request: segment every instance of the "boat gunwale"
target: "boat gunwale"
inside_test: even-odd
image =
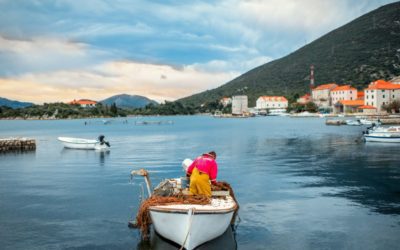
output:
[[[97,144],[100,143],[96,140],[92,139],[73,138],[71,137],[59,137],[57,139],[62,142],[66,143],[79,144]],[[69,139],[78,139],[82,141],[74,141],[67,140]],[[68,139],[66,140],[64,140],[64,138]],[[82,140],[86,140],[86,142],[85,142]]]
[[[187,214],[190,208],[192,208],[193,207],[187,208],[174,208],[160,207],[152,206],[154,207],[149,207],[149,211],[152,212],[166,213],[177,214]],[[216,210],[202,209],[198,209],[194,210],[194,214],[227,214],[235,211],[237,207],[236,203],[235,206],[231,208],[227,208]]]
[[[369,135],[365,135],[366,138],[372,138],[387,139],[400,139],[400,136],[381,136]]]
[[[189,210],[194,207],[183,208],[165,207],[169,205],[159,205],[164,207],[155,206],[151,206],[149,207],[149,211],[158,212],[168,213],[187,214]],[[226,214],[232,212],[234,212],[238,207],[235,201],[234,207],[219,209],[217,210],[196,208],[194,212],[194,214]],[[190,204],[184,204],[187,205],[192,205]],[[191,204],[194,205],[196,204]]]

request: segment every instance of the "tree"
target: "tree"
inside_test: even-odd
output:
[[[393,102],[386,104],[388,105],[383,105],[382,108],[386,110],[389,113],[396,113],[400,112],[400,101],[396,100],[393,101]]]
[[[114,115],[114,117],[118,115],[118,109],[115,103],[115,102],[111,105],[110,110],[111,113],[113,117]]]

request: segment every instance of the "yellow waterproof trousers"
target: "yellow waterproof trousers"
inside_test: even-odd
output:
[[[190,178],[190,194],[196,195],[199,194],[206,195],[210,197],[211,197],[211,186],[208,174],[203,173],[199,172],[197,168],[194,168],[192,174]]]

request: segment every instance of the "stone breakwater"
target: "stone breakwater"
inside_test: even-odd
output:
[[[0,139],[0,152],[15,151],[26,151],[35,150],[36,148],[36,142],[34,139],[26,138],[3,138],[5,139]]]

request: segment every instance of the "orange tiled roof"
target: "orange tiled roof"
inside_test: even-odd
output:
[[[315,90],[319,90],[332,89],[336,88],[338,85],[334,83],[328,83],[330,84],[326,84],[320,85],[313,89],[313,91]]]
[[[371,82],[366,90],[385,90],[396,89],[400,89],[400,84],[394,84],[391,82],[386,81],[382,80],[378,80],[374,82]]]
[[[339,103],[340,103],[347,106],[360,106],[364,105],[364,100],[340,100]]]
[[[306,94],[300,97],[301,98],[307,99],[311,98],[311,95],[308,93],[306,93]]]
[[[361,109],[377,109],[375,107],[368,105],[364,105],[357,108]]]
[[[363,99],[365,95],[364,91],[358,91],[357,94],[357,98],[359,99]]]
[[[279,101],[283,102],[288,100],[283,96],[261,96],[258,98],[262,98],[265,101]]]
[[[84,99],[80,99],[82,100],[74,100],[68,103],[71,104],[87,105],[91,105],[91,104],[93,105],[98,103],[95,101]]]
[[[331,90],[334,91],[340,91],[353,90],[355,91],[358,90],[350,85],[344,85],[342,86],[338,86],[335,88]]]

